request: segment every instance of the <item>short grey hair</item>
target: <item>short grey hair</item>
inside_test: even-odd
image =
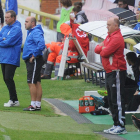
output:
[[[36,26],[36,18],[35,17],[31,17],[31,22],[34,22]]]

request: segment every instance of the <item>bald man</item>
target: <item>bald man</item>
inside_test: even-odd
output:
[[[41,81],[40,76],[41,68],[43,64],[42,52],[45,48],[44,33],[42,29],[41,25],[36,25],[36,19],[33,17],[27,17],[25,21],[25,27],[27,31],[28,29],[27,35],[26,42],[25,40],[23,51],[23,57],[22,55],[23,60],[25,60],[27,71],[27,82],[29,87],[31,98],[31,103],[29,106],[29,107],[22,109],[25,111],[30,111],[41,110],[41,104],[42,92]]]
[[[95,49],[95,53],[100,54],[102,61],[103,66],[106,72],[106,84],[108,95],[108,101],[110,109],[114,123],[113,127],[109,128],[111,129],[104,130],[105,133],[118,134],[124,134],[128,132],[125,129],[125,116],[124,97],[124,89],[126,74],[126,62],[123,55],[125,44],[124,45],[124,40],[120,31],[119,26],[119,20],[116,18],[112,18],[107,21],[107,23],[108,35],[104,41],[98,45],[97,45]]]

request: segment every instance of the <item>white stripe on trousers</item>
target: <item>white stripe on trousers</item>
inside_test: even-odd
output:
[[[36,68],[36,59],[34,59],[34,68],[33,72],[32,81],[31,83],[33,84],[35,74]]]
[[[122,109],[121,102],[120,89],[120,80],[119,76],[120,78],[119,74],[119,70],[117,71],[116,72],[116,84],[117,90],[116,88],[117,92],[117,99],[118,111],[118,115],[119,121],[122,126],[124,126],[124,122],[122,120],[123,116],[122,115]]]

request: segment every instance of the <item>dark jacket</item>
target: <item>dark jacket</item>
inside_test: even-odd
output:
[[[140,86],[140,58],[138,58],[134,65],[132,66],[133,74],[134,72],[135,81],[136,81],[138,86]]]
[[[86,15],[84,11],[81,11],[77,13],[75,17],[76,19],[75,18],[74,23],[78,23],[83,24],[88,22],[87,16]]]
[[[2,6],[0,1],[0,13],[1,23],[4,23],[4,16]]]

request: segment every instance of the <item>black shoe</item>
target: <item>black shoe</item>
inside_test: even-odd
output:
[[[91,113],[89,114],[96,115],[108,115],[110,113],[108,111],[100,109],[97,110],[89,112]]]
[[[38,111],[41,110],[41,105],[40,107],[36,106],[36,110]]]
[[[40,78],[43,79],[51,79],[51,76],[49,75],[44,75]]]
[[[31,105],[29,105],[29,107],[23,109],[23,111],[35,111],[37,109],[35,108]]]
[[[135,127],[139,130],[140,130],[140,119],[136,118],[133,114],[132,116],[132,121]]]

